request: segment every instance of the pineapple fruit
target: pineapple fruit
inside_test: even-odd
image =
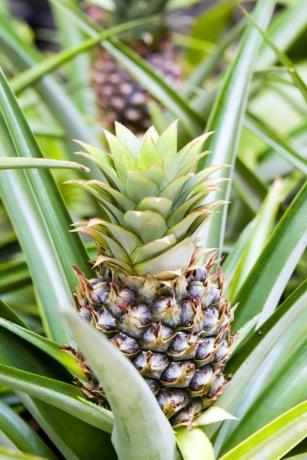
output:
[[[92,69],[92,81],[96,96],[97,106],[102,115],[103,122],[110,128],[116,120],[122,123],[135,133],[142,134],[150,127],[150,115],[148,105],[152,98],[142,85],[122,66],[109,54],[102,48],[97,48]],[[174,86],[179,89],[181,80],[181,69],[178,62],[179,52],[178,47],[174,46],[170,39],[170,32],[165,20],[161,19],[163,23],[156,27],[150,26],[146,29],[138,30],[126,37],[126,43],[144,59],[157,71]],[[106,27],[118,23],[158,13],[163,15],[167,2],[153,0],[143,3],[145,7],[140,9],[139,2],[137,0],[127,3],[115,2],[115,7],[110,15],[96,6],[87,7],[88,15],[95,21]]]
[[[80,282],[75,297],[79,315],[108,337],[134,365],[152,389],[162,410],[172,425],[189,425],[222,392],[227,380],[222,373],[233,338],[230,331],[232,311],[229,301],[223,296],[223,275],[221,269],[213,270],[216,265],[215,254],[207,255],[206,263],[201,263],[205,251],[198,246],[198,234],[203,225],[220,203],[206,201],[210,192],[217,189],[219,179],[209,177],[221,166],[208,168],[196,173],[196,162],[208,152],[202,152],[203,144],[210,133],[201,136],[177,151],[177,123],[172,123],[160,136],[152,126],[141,140],[120,124],[116,122],[115,135],[105,132],[110,154],[104,154],[94,147],[81,143],[88,153],[80,153],[95,160],[105,176],[105,182],[94,180],[80,180],[74,181],[93,195],[102,210],[102,216],[76,223],[76,229],[93,238],[97,245],[98,255],[93,265],[97,277],[88,280],[79,269],[74,268]],[[98,403],[103,404],[103,391],[89,370],[89,383],[83,390]]]

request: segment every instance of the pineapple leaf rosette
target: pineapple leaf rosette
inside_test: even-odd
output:
[[[91,180],[74,181],[92,194],[101,208],[101,216],[76,224],[76,229],[93,238],[97,244],[98,256],[93,265],[97,277],[89,279],[75,266],[75,271],[79,280],[76,301],[80,315],[108,337],[134,365],[152,389],[163,412],[173,425],[191,425],[194,418],[213,402],[222,391],[227,381],[223,371],[233,339],[230,330],[232,311],[229,301],[223,296],[223,275],[221,269],[216,269],[215,253],[208,253],[204,264],[205,250],[198,245],[198,233],[220,203],[207,200],[211,191],[216,190],[222,178],[210,178],[221,166],[215,166],[196,172],[197,161],[208,153],[202,150],[205,141],[212,133],[201,135],[178,151],[177,146],[177,123],[172,123],[160,136],[152,126],[141,140],[118,122],[115,129],[115,135],[105,132],[110,152],[105,154],[93,147],[80,143],[87,151],[80,153],[95,161],[104,174],[105,181]],[[88,369],[89,383],[83,386],[84,392],[99,404],[107,405],[102,388]]]

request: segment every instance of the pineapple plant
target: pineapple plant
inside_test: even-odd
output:
[[[102,209],[102,215],[76,224],[76,229],[93,238],[97,245],[98,255],[93,264],[97,276],[88,280],[82,270],[74,268],[80,284],[75,298],[79,313],[112,341],[134,365],[144,378],[156,396],[161,409],[173,425],[192,424],[194,417],[198,415],[222,392],[227,380],[222,373],[233,338],[230,332],[232,310],[229,301],[223,296],[223,274],[220,268],[214,271],[216,253],[208,255],[203,263],[205,249],[198,246],[197,237],[200,229],[222,202],[208,202],[208,196],[223,179],[210,177],[220,166],[208,168],[196,173],[197,161],[209,152],[202,152],[204,142],[211,133],[200,136],[177,151],[177,125],[175,121],[160,136],[152,126],[141,140],[121,124],[116,123],[116,136],[106,131],[110,154],[104,154],[85,144],[87,152],[81,154],[93,159],[105,174],[106,182],[95,180],[79,180],[75,182],[92,194]],[[83,389],[94,400],[103,404],[103,390],[95,385],[95,377],[90,377],[89,385]]]
[[[143,1],[141,6],[138,0],[130,2],[115,1],[111,12],[106,11],[95,5],[88,4],[87,13],[94,21],[107,27],[130,20],[157,14],[163,16],[157,25],[151,24],[128,34],[124,39],[126,43],[144,59],[153,66],[156,71],[160,72],[171,85],[179,89],[181,80],[181,68],[179,62],[179,49],[171,41],[171,28],[167,21],[166,12],[168,1]],[[101,111],[103,123],[110,129],[116,120],[137,134],[143,134],[150,126],[150,115],[148,105],[152,97],[139,81],[138,81],[103,48],[98,48],[95,54],[92,70],[92,81],[96,96],[97,108]]]
[[[295,119],[295,131],[289,131],[290,109],[283,111],[262,89],[268,89],[262,72],[253,74],[254,62],[265,69],[276,62],[260,33],[250,25],[245,27],[238,49],[217,89],[218,93],[206,130],[215,132],[205,144],[212,154],[205,156],[201,146],[207,135],[192,141],[203,130],[188,109],[173,114],[185,124],[187,116],[194,127],[186,147],[177,150],[175,125],[159,137],[152,127],[141,142],[118,123],[114,136],[106,134],[110,145],[107,153],[101,152],[101,140],[86,122],[73,96],[61,82],[47,74],[77,52],[60,51],[56,58],[38,55],[35,45],[25,46],[10,17],[0,13],[0,47],[15,76],[9,81],[0,70],[0,170],[0,195],[5,211],[0,220],[12,224],[12,234],[0,237],[0,458],[38,459],[179,460],[259,460],[298,459],[306,457],[306,368],[303,364],[306,351],[306,259],[302,256],[306,245],[307,188],[304,184],[306,167],[298,142],[305,119]],[[49,167],[71,168],[76,182],[97,197],[95,218],[83,221],[94,213],[63,201]],[[273,17],[270,36],[279,47],[291,42],[303,23],[305,2],[300,1]],[[69,1],[53,0],[62,10],[64,26],[84,25],[82,31],[95,37],[96,30]],[[73,146],[62,141],[79,138],[95,164],[89,177],[85,169],[68,160]],[[263,32],[267,28],[275,1],[258,0],[253,17]],[[242,124],[254,127],[254,103],[264,96],[267,110],[260,103],[257,110],[257,132],[263,134],[261,151],[250,132],[243,132],[244,144],[239,146]],[[147,366],[148,353],[158,358],[156,372],[167,359],[168,367],[155,376]],[[76,228],[96,240],[98,255],[92,242],[82,241],[78,231],[70,232],[71,216],[75,214]],[[283,135],[273,132],[269,116],[271,107],[278,109],[272,124],[277,127],[283,116],[285,125]],[[219,248],[225,257],[220,268],[217,254],[207,248]],[[256,93],[250,90],[251,81],[262,82]],[[232,165],[232,170],[216,171],[221,163]],[[227,204],[215,212],[218,205],[232,200],[226,217]],[[52,156],[56,148],[58,161],[41,158]],[[133,54],[126,53],[127,68],[133,59]],[[19,76],[28,94],[21,94]],[[154,216],[149,225],[140,216]],[[233,346],[230,325],[233,334],[240,332]],[[114,40],[113,49],[125,49]],[[222,174],[231,180],[219,184]],[[233,322],[230,303],[236,306]],[[88,158],[79,157],[82,164],[89,164]],[[273,181],[278,174],[284,176],[280,182]],[[76,274],[81,284],[76,292]],[[26,66],[31,66],[30,72],[23,73]],[[200,111],[205,126],[207,117]],[[160,196],[167,187],[169,195]],[[41,97],[32,99],[37,90]],[[166,99],[165,109],[172,109]],[[188,99],[185,106],[195,106]],[[217,401],[209,406],[223,389]]]

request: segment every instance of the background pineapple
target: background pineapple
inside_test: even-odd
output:
[[[179,48],[174,45],[171,40],[171,33],[166,14],[167,0],[158,0],[144,1],[141,6],[138,0],[128,2],[114,1],[114,8],[110,13],[94,5],[88,5],[87,12],[92,19],[106,27],[133,19],[147,16],[158,13],[161,17],[161,22],[155,26],[150,25],[146,28],[135,30],[123,39],[142,57],[146,60],[174,86],[179,89],[181,78],[181,68],[178,61],[179,53]],[[98,48],[95,54],[92,73],[92,80],[97,96],[97,106],[101,110],[103,122],[111,128],[116,120],[122,123],[134,132],[143,134],[150,124],[150,116],[148,106],[151,97],[142,84],[133,78],[126,69],[121,66],[115,59],[102,48]]]
[[[76,298],[80,315],[109,337],[114,344],[129,358],[144,377],[156,396],[161,408],[172,424],[191,424],[194,418],[221,393],[226,381],[223,370],[231,343],[230,324],[232,317],[230,303],[223,296],[223,275],[220,269],[214,273],[215,254],[211,254],[204,265],[199,264],[203,250],[197,246],[197,232],[220,203],[208,202],[204,204],[210,191],[215,190],[220,179],[207,178],[218,168],[213,166],[196,174],[195,169],[199,159],[207,153],[202,153],[202,146],[208,134],[202,135],[177,152],[177,124],[173,123],[160,137],[153,127],[149,129],[141,141],[123,126],[116,123],[116,137],[106,131],[111,156],[106,156],[86,145],[86,149],[92,154],[108,180],[108,184],[93,180],[76,182],[93,194],[103,209],[103,217],[76,224],[77,228],[94,239],[98,247],[98,257],[95,262],[96,278],[88,280],[80,270],[75,269],[80,282]],[[101,403],[102,390],[96,387],[91,376],[90,384],[84,391]]]

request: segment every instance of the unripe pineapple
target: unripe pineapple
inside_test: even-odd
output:
[[[177,152],[177,126],[174,122],[160,137],[154,128],[149,128],[142,141],[120,124],[116,123],[116,136],[105,132],[111,154],[103,154],[95,148],[82,144],[89,153],[82,154],[94,160],[104,173],[106,181],[74,181],[93,194],[102,209],[102,216],[78,223],[77,229],[93,238],[97,242],[98,256],[93,265],[96,271],[95,279],[87,279],[79,269],[75,269],[79,282],[76,301],[80,315],[108,337],[127,357],[146,380],[164,413],[173,425],[188,424],[222,392],[227,379],[222,374],[232,340],[230,329],[232,312],[229,301],[223,297],[223,276],[221,268],[214,272],[215,255],[211,253],[204,264],[199,263],[204,252],[197,244],[197,236],[204,223],[220,203],[208,202],[207,197],[221,179],[208,178],[219,167],[212,167],[196,173],[197,161],[207,153],[202,153],[202,146],[210,133],[201,136]],[[89,383],[83,390],[101,404],[104,400],[103,390],[98,386],[94,376],[90,375]]]
[[[95,54],[92,71],[92,80],[96,95],[97,106],[101,114],[102,122],[111,129],[117,120],[122,123],[135,133],[143,133],[150,127],[150,116],[148,104],[153,98],[138,81],[103,48],[98,48]],[[179,54],[178,47],[174,46],[171,40],[170,33],[167,23],[162,19],[157,28],[152,25],[131,32],[122,39],[136,52],[152,65],[154,69],[170,82],[172,86],[179,89],[181,81],[181,69],[178,58]],[[142,9],[138,0],[134,0],[130,3],[116,2],[111,14],[96,6],[87,7],[88,16],[105,27],[122,22],[158,13],[163,16],[167,1],[153,0],[142,2]]]

